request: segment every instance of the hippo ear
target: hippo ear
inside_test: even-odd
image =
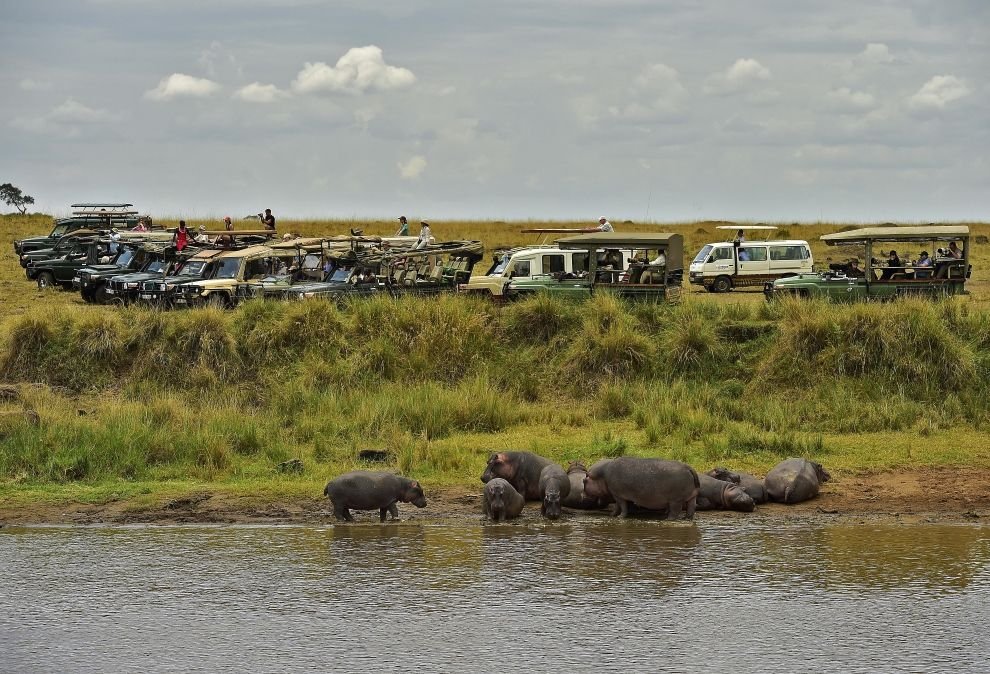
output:
[[[411,487],[416,488],[420,488],[420,485],[418,481],[414,481],[411,483]]]

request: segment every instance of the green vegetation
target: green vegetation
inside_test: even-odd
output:
[[[18,415],[5,415],[0,426],[0,479],[10,492],[60,485],[120,483],[191,482],[219,487],[265,482],[273,490],[313,489],[329,475],[358,466],[361,448],[387,449],[393,467],[435,485],[473,486],[491,448],[528,448],[562,461],[624,455],[666,455],[705,469],[719,462],[759,471],[792,454],[815,457],[837,472],[911,465],[990,464],[986,448],[990,411],[985,403],[990,384],[990,317],[957,301],[938,305],[922,301],[848,307],[816,303],[726,304],[712,298],[690,300],[680,305],[628,305],[604,295],[581,305],[542,296],[501,308],[466,296],[370,300],[339,307],[328,302],[250,303],[231,313],[213,309],[163,313],[135,308],[118,311],[42,308],[8,320],[0,360],[3,380],[21,383],[22,402],[4,404],[8,412],[24,405],[39,411],[39,426]],[[301,476],[279,474],[277,463],[299,457],[306,466]]]

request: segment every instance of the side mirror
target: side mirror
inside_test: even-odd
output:
[[[709,255],[707,259],[706,258],[706,263],[712,263],[714,260],[714,255]]]

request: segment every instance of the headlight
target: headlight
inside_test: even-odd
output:
[[[304,292],[306,293],[302,293],[302,297],[305,298],[311,298],[315,296],[315,292]]]

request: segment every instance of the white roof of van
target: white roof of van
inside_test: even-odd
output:
[[[751,241],[745,241],[740,244],[743,247],[758,245],[808,245],[807,241],[803,240],[755,240]],[[732,241],[722,241],[718,242],[714,242],[706,245],[719,246],[727,246],[731,247],[736,244]]]

